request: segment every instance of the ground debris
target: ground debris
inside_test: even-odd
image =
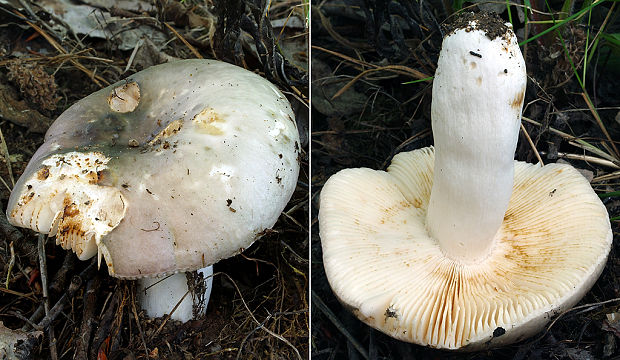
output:
[[[23,359],[25,354],[24,355],[23,348],[19,345],[31,338],[38,338],[44,334],[40,331],[27,332],[19,330],[13,330],[6,328],[2,322],[0,322],[0,359],[12,360],[19,359]]]
[[[17,92],[12,86],[3,82],[0,75],[0,118],[6,120],[23,127],[34,133],[44,133],[52,122],[51,119],[43,115],[38,111],[30,108],[30,106],[24,101],[19,99]]]
[[[39,64],[24,61],[17,59],[12,61],[7,65],[8,73],[8,79],[17,85],[21,93],[30,103],[35,104],[42,110],[56,110],[56,104],[60,98],[56,95],[57,87],[53,75],[48,74]]]
[[[279,358],[296,359],[294,347],[304,358],[308,358],[308,220],[307,193],[308,185],[307,140],[301,147],[302,172],[297,191],[272,232],[266,234],[244,253],[248,258],[238,257],[216,264],[213,293],[205,316],[185,324],[163,319],[148,319],[135,301],[134,283],[110,278],[104,265],[98,270],[55,245],[53,238],[47,241],[47,278],[51,279],[48,317],[44,313],[36,248],[36,235],[25,229],[18,230],[5,222],[0,228],[0,279],[6,279],[6,267],[10,259],[9,244],[13,241],[15,260],[7,290],[0,295],[0,318],[9,329],[22,329],[27,333],[41,331],[45,334],[23,343],[26,359],[50,359],[50,345],[47,328],[53,327],[59,359],[235,359],[263,359],[267,354]],[[198,57],[213,58],[212,37],[217,18],[212,2],[170,0],[153,2],[141,0],[27,1],[0,2],[0,24],[4,25],[0,38],[0,119],[10,156],[23,159],[11,163],[15,178],[24,171],[27,161],[43,141],[43,135],[53,119],[78,100],[103,87],[146,67],[172,60]],[[45,73],[54,75],[57,96],[63,97],[54,110],[37,110],[39,105],[22,100],[17,86],[9,82],[7,65],[16,59],[40,65]],[[277,81],[296,108],[307,113],[308,83],[301,81],[292,85],[282,79],[304,79],[303,66],[262,66],[258,54],[248,51],[241,66]],[[301,1],[271,1],[268,19],[304,18]],[[307,30],[294,21],[293,26],[274,30],[263,25],[263,38],[308,40]],[[255,2],[244,1],[242,14],[254,22],[249,6]],[[10,184],[5,163],[0,161],[0,176]],[[0,183],[0,200],[5,206],[9,194]],[[308,116],[297,116],[301,129],[308,129]],[[293,48],[286,56],[300,55],[301,48]],[[55,10],[68,11],[72,18],[64,18]],[[274,41],[270,51],[279,51]]]

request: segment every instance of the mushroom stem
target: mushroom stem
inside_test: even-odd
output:
[[[141,306],[146,312],[149,317],[160,317],[171,313],[171,319],[185,322],[205,313],[209,301],[212,285],[213,266],[209,266],[197,271],[200,276],[201,273],[205,285],[199,289],[189,289],[187,272],[177,273],[164,277],[145,278],[138,280],[138,296]],[[194,313],[195,307],[199,313]]]
[[[487,257],[492,247],[494,238],[503,221],[512,192],[514,172],[514,156],[517,142],[526,83],[525,64],[516,39],[509,24],[499,31],[499,35],[492,39],[487,34],[498,33],[497,25],[492,29],[476,18],[456,29],[444,39],[433,84],[431,116],[435,147],[434,179],[427,216],[427,229],[439,243],[443,252],[454,260],[466,263],[476,262]]]

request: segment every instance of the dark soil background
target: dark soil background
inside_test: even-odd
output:
[[[32,1],[0,1],[0,145],[0,177],[5,184],[0,184],[0,276],[0,340],[15,335],[24,336],[17,349],[19,359],[283,359],[308,358],[309,315],[309,255],[308,90],[308,48],[307,9],[301,1],[262,1],[136,0]],[[135,302],[135,287],[132,281],[120,281],[109,277],[105,266],[97,270],[96,262],[80,262],[72,252],[66,252],[49,239],[46,246],[47,269],[42,269],[38,261],[37,235],[29,230],[15,228],[7,223],[4,212],[10,189],[43,139],[43,134],[51,122],[68,107],[89,94],[149,66],[176,58],[198,58],[215,58],[233,63],[260,74],[278,85],[289,99],[296,113],[302,142],[301,171],[296,192],[274,228],[242,254],[216,264],[212,295],[206,316],[184,324],[163,318],[147,319]],[[41,275],[47,276],[50,314],[45,316]]]
[[[612,219],[614,244],[604,271],[592,289],[573,310],[562,314],[544,331],[521,343],[477,353],[463,353],[440,351],[400,342],[366,326],[343,308],[332,293],[324,274],[317,216],[321,188],[328,177],[343,168],[366,167],[385,170],[394,154],[433,145],[430,123],[431,84],[442,39],[441,25],[453,12],[453,4],[476,12],[482,8],[498,12],[505,20],[509,18],[505,2],[480,4],[444,1],[327,0],[312,2],[312,143],[311,236],[312,306],[311,349],[313,359],[599,359],[620,358],[620,324],[618,320],[620,301],[620,265],[618,237],[620,202],[617,194],[602,198]],[[620,32],[619,10],[616,2],[603,2],[592,9],[591,16],[578,17],[558,29],[527,43],[522,49],[528,69],[528,82],[522,123],[534,144],[535,152],[522,131],[515,159],[537,163],[536,151],[544,163],[566,161],[582,171],[599,195],[619,191],[618,142],[620,138],[620,58],[617,45],[604,39],[606,35]],[[590,3],[551,1],[531,1],[532,7],[545,13],[529,12],[529,20],[562,19],[577,12]],[[526,32],[521,2],[511,2],[510,11],[520,42],[550,28],[550,24],[529,24]],[[583,58],[589,56],[584,86],[601,121],[601,126],[586,102],[571,65],[571,59],[581,78],[583,74]],[[577,138],[586,141],[597,149],[585,151]],[[582,161],[583,154],[603,160]],[[590,47],[600,29],[598,47]],[[570,14],[561,17],[562,7]]]

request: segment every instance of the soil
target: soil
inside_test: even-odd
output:
[[[385,170],[396,153],[433,145],[430,120],[431,86],[442,38],[442,24],[452,20],[452,2],[358,1],[313,1],[312,20],[312,192],[311,255],[312,289],[311,350],[313,359],[601,359],[620,358],[620,333],[617,319],[620,303],[618,217],[620,213],[620,201],[616,195],[602,198],[612,220],[614,242],[604,271],[589,293],[571,310],[556,316],[545,330],[519,343],[491,350],[469,353],[443,351],[401,342],[369,327],[354,317],[335,297],[327,281],[323,267],[318,218],[319,196],[322,186],[331,175],[344,168],[364,167]],[[522,130],[514,159],[536,163],[538,155],[546,163],[566,161],[583,172],[598,194],[608,194],[619,190],[618,155],[614,148],[620,139],[619,107],[616,89],[620,86],[620,69],[617,65],[618,53],[611,44],[596,48],[594,55],[585,53],[587,33],[591,36],[604,26],[604,32],[615,33],[620,30],[619,11],[610,2],[593,9],[590,21],[581,18],[522,46],[528,72],[523,124],[536,149],[532,147]],[[586,102],[570,63],[576,64],[579,77],[583,76],[583,58],[590,56],[584,85],[600,119],[600,124]],[[519,9],[511,5],[510,12],[519,41],[524,41],[525,25]],[[607,153],[595,155],[583,149],[575,138],[584,140]],[[528,24],[528,38],[535,36],[550,26]],[[608,161],[581,161],[579,156],[584,154],[598,157],[610,155]],[[563,3],[552,0],[549,5],[556,17]],[[509,21],[505,4],[496,9],[504,20]],[[468,11],[480,11],[476,5],[464,3]],[[541,14],[535,14],[534,20],[550,20]]]
[[[164,318],[148,319],[135,302],[135,283],[109,278],[105,264],[98,269],[95,261],[79,261],[72,252],[64,251],[49,238],[46,248],[47,271],[40,266],[37,248],[38,235],[29,230],[15,228],[8,224],[3,210],[0,216],[0,322],[17,335],[20,328],[27,338],[18,345],[18,359],[240,359],[285,359],[308,358],[309,314],[308,284],[309,280],[308,201],[308,122],[307,31],[304,27],[305,14],[300,1],[274,1],[269,5],[256,1],[145,1],[137,0],[106,7],[104,2],[84,1],[81,6],[90,6],[89,18],[100,16],[88,33],[74,33],[80,23],[79,16],[64,22],[59,15],[76,10],[69,2],[53,1],[54,11],[46,10],[34,1],[6,2],[0,4],[0,72],[0,101],[11,106],[0,107],[0,128],[8,153],[1,149],[0,177],[8,186],[0,185],[0,203],[6,207],[10,189],[44,139],[44,133],[53,120],[71,105],[91,93],[149,66],[172,58],[215,58],[233,63],[260,74],[278,85],[291,101],[302,138],[300,161],[302,169],[296,191],[275,226],[241,254],[216,264],[211,298],[206,315],[184,324]],[[42,276],[47,277],[49,315],[45,318]],[[104,36],[95,36],[102,27],[111,30]],[[128,36],[137,32],[138,39]],[[26,111],[33,116],[21,116]]]

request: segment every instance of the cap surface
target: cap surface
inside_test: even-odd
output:
[[[240,252],[274,224],[294,191],[298,174],[299,135],[289,103],[276,87],[256,74],[226,63],[210,60],[185,60],[151,67],[83,99],[64,112],[47,131],[44,144],[34,155],[11,195],[6,216],[13,224],[56,236],[64,248],[82,249],[80,258],[87,258],[97,253],[104,256],[111,275],[127,278],[199,269]]]
[[[331,177],[322,190],[319,217],[325,269],[330,284],[337,297],[365,323],[397,339],[440,348],[473,350],[518,341],[540,330],[551,316],[577,302],[590,288],[602,270],[611,245],[612,235],[607,211],[584,177],[570,166],[553,164],[542,167],[515,161],[515,178],[512,197],[502,225],[495,238],[489,257],[475,264],[462,264],[445,256],[436,241],[428,235],[425,223],[433,176],[434,153],[432,147],[396,155],[387,172],[364,169],[346,169]]]

